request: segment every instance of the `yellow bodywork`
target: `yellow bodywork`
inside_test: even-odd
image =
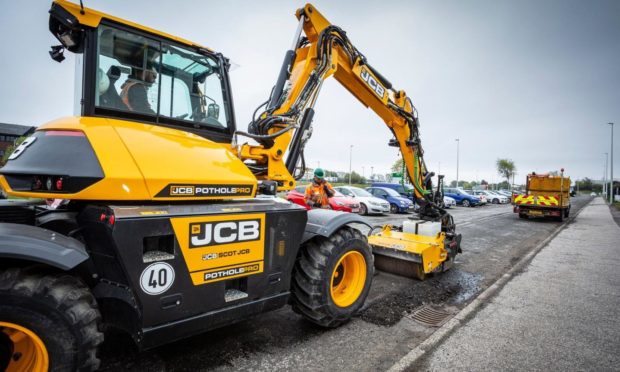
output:
[[[384,226],[381,232],[369,236],[368,241],[376,253],[382,254],[376,248],[383,249],[385,255],[390,256],[395,253],[394,257],[398,257],[396,254],[400,252],[412,257],[412,262],[416,258],[421,264],[425,273],[430,273],[436,270],[448,257],[448,253],[445,247],[445,233],[440,233],[436,236],[427,236],[395,231],[388,226]]]
[[[170,185],[197,185],[204,184],[227,185],[245,185],[252,188],[252,194],[245,196],[235,195],[235,198],[250,198],[255,196],[257,181],[251,172],[235,155],[222,145],[188,132],[142,123],[104,118],[90,117],[66,117],[38,127],[38,131],[57,130],[83,131],[89,141],[98,159],[105,176],[103,179],[75,194],[66,194],[34,192],[17,192],[12,190],[4,177],[0,175],[0,185],[12,195],[23,197],[46,198],[62,198],[78,200],[193,200],[226,199],[222,196],[214,197],[193,195],[169,197],[157,196]]]

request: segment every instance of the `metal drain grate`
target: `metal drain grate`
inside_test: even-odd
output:
[[[439,327],[441,326],[451,317],[452,313],[444,310],[438,309],[428,305],[425,305],[413,312],[410,318],[426,326]]]

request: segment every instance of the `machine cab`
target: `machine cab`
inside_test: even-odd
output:
[[[54,1],[50,12],[49,29],[62,45],[52,46],[51,58],[61,63],[65,51],[76,53],[76,116],[57,119],[42,126],[12,154],[0,175],[0,185],[13,196],[89,200],[173,201],[241,199],[253,198],[257,189],[257,179],[230,148],[235,127],[228,75],[229,61],[220,54],[186,40],[62,0]]]
[[[227,73],[229,61],[220,54],[182,39],[88,9],[83,15],[79,5],[63,1],[56,1],[50,11],[50,31],[63,44],[52,48],[51,57],[61,62],[64,49],[77,53],[82,84],[77,115],[103,117],[143,122],[185,130],[215,141],[230,143],[235,128]]]

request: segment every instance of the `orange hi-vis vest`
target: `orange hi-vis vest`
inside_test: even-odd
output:
[[[121,90],[120,97],[122,101],[127,107],[129,110],[134,111],[132,107],[129,102],[129,90],[135,85],[142,82],[138,81],[126,81],[123,85]]]
[[[333,190],[332,186],[327,182],[317,185],[313,181],[306,187],[305,194],[305,198],[308,200],[312,200],[316,203],[320,204],[322,208],[329,207],[329,199],[324,189],[326,187]]]

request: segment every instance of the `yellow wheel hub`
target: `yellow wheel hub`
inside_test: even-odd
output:
[[[28,329],[16,324],[0,321],[0,332],[5,333],[3,339],[8,340],[12,349],[12,354],[6,371],[11,372],[32,371],[39,372],[47,371],[49,366],[49,358],[47,350],[42,340],[35,333]]]
[[[366,280],[366,262],[364,257],[359,251],[350,251],[343,255],[339,260],[332,273],[331,280],[331,297],[334,303],[339,307],[347,307],[353,304],[360,296],[364,288]]]

